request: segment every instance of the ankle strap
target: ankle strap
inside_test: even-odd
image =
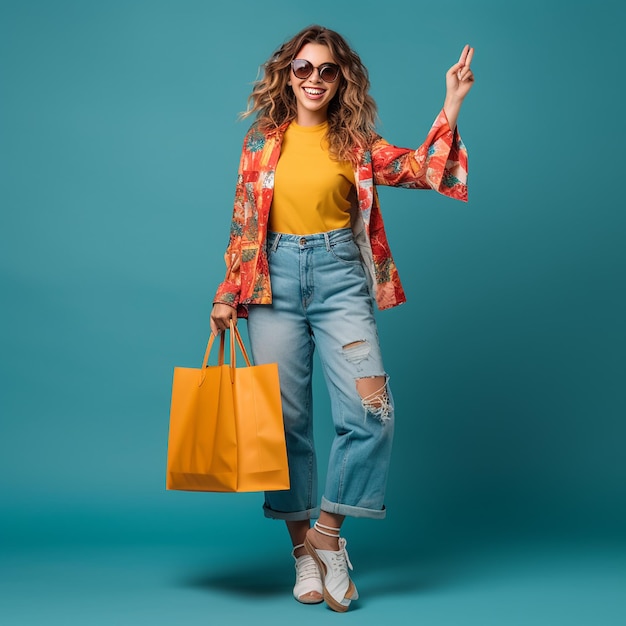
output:
[[[338,538],[340,533],[340,528],[336,528],[324,525],[317,521],[316,521],[314,525],[314,529],[319,533],[329,537]],[[326,532],[330,530],[332,532]]]
[[[299,544],[293,546],[291,553],[294,558],[298,558],[295,555],[296,550],[301,549],[299,548],[303,548],[306,546],[303,544]]]

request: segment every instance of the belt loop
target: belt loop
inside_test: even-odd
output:
[[[275,236],[274,242],[273,243],[271,249],[272,252],[276,252],[281,236],[281,233],[277,233]]]
[[[331,248],[330,245],[330,241],[329,236],[327,232],[323,232],[327,251],[330,252]]]

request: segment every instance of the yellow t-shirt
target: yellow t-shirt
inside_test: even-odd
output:
[[[328,122],[315,126],[304,127],[292,122],[284,134],[280,157],[275,172],[273,199],[269,219],[269,230],[282,233],[303,235],[329,231],[350,226],[350,205],[349,196],[355,184],[353,168],[349,162],[338,162],[331,158],[328,149],[328,144],[325,138],[328,128]]]

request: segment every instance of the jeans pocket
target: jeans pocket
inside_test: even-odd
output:
[[[360,251],[353,239],[339,242],[330,245],[330,253],[335,259],[341,262],[351,264],[357,264],[361,263]]]

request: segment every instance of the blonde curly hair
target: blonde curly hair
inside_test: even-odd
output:
[[[297,105],[294,93],[289,85],[291,62],[306,43],[313,43],[328,46],[334,60],[340,67],[339,87],[328,109],[328,138],[330,153],[336,160],[355,162],[357,158],[355,148],[368,148],[374,136],[377,109],[375,101],[369,94],[370,83],[367,69],[343,37],[336,32],[318,25],[313,25],[304,29],[283,44],[261,68],[263,75],[255,82],[248,100],[248,108],[240,117],[245,118],[255,114],[259,128],[265,132],[273,130],[296,118]]]

